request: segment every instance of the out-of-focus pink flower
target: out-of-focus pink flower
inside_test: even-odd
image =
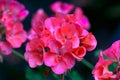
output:
[[[75,23],[77,23],[78,24],[85,29],[89,30],[90,28],[90,23],[88,19],[83,13],[82,9],[80,8],[76,8],[74,14],[75,20],[76,18]]]
[[[27,43],[26,50],[26,51],[24,55],[27,62],[28,61],[29,64],[31,68],[34,68],[43,64],[43,58],[44,46],[43,42],[39,39],[32,39],[31,41]]]
[[[114,61],[118,61],[120,57],[120,40],[116,41],[110,46],[112,47],[110,47],[103,52],[104,54],[105,55],[111,59],[116,60]]]
[[[4,42],[0,41],[0,53],[1,53],[5,55],[10,55],[8,54],[12,53],[12,47],[8,42]]]
[[[38,10],[34,15],[31,22],[32,24],[32,28],[39,36],[41,34],[44,29],[44,25],[43,27],[45,19],[47,18],[47,14],[45,13],[43,9],[38,9]]]
[[[71,69],[74,65],[75,64],[74,57],[69,53],[71,53],[71,49],[73,47],[69,48],[67,48],[71,46],[69,45],[64,45],[66,46],[63,45],[62,47],[61,43],[55,40],[50,40],[48,45],[50,49],[50,51],[49,51],[44,54],[44,61],[45,65],[51,67],[52,71],[56,73],[57,74],[63,74],[68,70],[66,69]]]
[[[50,6],[50,7],[53,12],[58,13],[58,12],[67,14],[67,13],[71,12],[74,7],[72,4],[65,3],[58,1],[54,3]]]
[[[3,0],[1,4],[4,4],[1,6],[3,10],[2,11],[2,16],[0,20],[1,23],[2,21],[5,25],[7,22],[13,21],[17,21],[15,20],[20,21],[21,21],[25,19],[25,18],[29,13],[29,11],[25,9],[24,5],[23,5],[20,3],[14,0],[9,1],[5,1]]]
[[[27,35],[25,31],[23,29],[23,25],[19,22],[15,22],[17,23],[11,23],[7,24],[10,26],[6,28],[6,40],[11,44],[13,48],[19,48],[22,44],[22,43],[26,41]],[[19,28],[18,29],[18,27],[19,27]]]
[[[91,51],[94,49],[95,49],[96,45],[97,45],[97,41],[93,34],[91,33],[88,34],[84,37],[81,39],[80,45],[84,46],[86,49],[86,50]]]
[[[113,75],[113,73],[112,72],[108,70],[108,66],[111,64],[112,64],[113,61],[109,60],[104,60],[102,50],[99,55],[99,60],[95,66],[95,67],[92,72],[92,73],[94,76],[95,80],[111,80],[111,78]]]

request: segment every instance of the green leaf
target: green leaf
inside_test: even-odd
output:
[[[94,52],[94,56],[98,58],[99,52],[100,54],[100,49],[99,49]]]
[[[3,61],[3,57],[4,56],[0,55],[0,60],[1,64]]]
[[[47,78],[45,74],[46,71],[49,70],[48,68],[43,65],[41,66],[33,69],[28,67],[27,66],[26,73],[26,79],[29,80],[47,80]]]
[[[110,65],[108,66],[110,67],[108,67],[110,71],[114,72],[117,66],[117,63],[115,62]]]
[[[85,80],[83,78],[77,71],[73,70],[71,71],[69,71],[67,75],[70,79],[71,77],[71,80]]]
[[[29,68],[27,68],[26,72],[26,76],[27,80],[43,80],[42,77],[39,72],[37,72]]]

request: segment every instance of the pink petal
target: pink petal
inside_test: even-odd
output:
[[[61,47],[62,47],[61,43],[56,40],[49,40],[48,47],[49,47],[51,52],[55,53],[59,53]]]
[[[50,67],[56,65],[57,63],[55,59],[56,58],[56,54],[55,53],[47,52],[45,53],[44,54],[44,63],[45,65]]]
[[[32,22],[32,27],[33,29],[38,35],[41,34],[44,29],[44,25],[43,27],[44,23],[44,22],[47,17],[47,16],[43,9],[38,9],[36,13],[34,15],[31,22]]]
[[[58,12],[65,13],[65,14],[70,12],[70,10],[71,12],[74,7],[72,4],[64,3],[63,3],[59,1],[58,1],[54,3],[53,3],[50,7],[53,12],[57,13]]]
[[[76,59],[80,61],[85,55],[86,53],[86,49],[82,46],[77,47],[79,48],[74,48],[72,52],[72,54]]]
[[[101,50],[100,52],[99,56],[99,60],[95,66],[95,67],[92,72],[92,73],[94,76],[96,80],[97,80],[101,79],[102,80],[102,79],[107,80],[113,75],[113,72],[112,72],[108,70],[109,65],[113,63],[114,62],[110,60],[106,60],[103,58],[103,54]]]
[[[74,15],[75,15],[77,20],[81,18],[83,15],[83,10],[81,8],[77,7],[75,10]]]
[[[36,32],[32,29],[30,29],[30,32],[29,30],[27,38],[30,40],[37,38],[38,38],[38,36]]]
[[[82,9],[80,8],[76,8],[74,14],[76,18],[75,24],[76,23],[82,27],[83,28],[87,30],[91,29],[90,28],[90,23],[88,19],[83,13]]]
[[[25,18],[29,13],[29,11],[28,10],[24,10],[20,12],[17,16],[17,19],[18,17],[21,21],[25,19]]]
[[[71,40],[72,44],[72,48],[76,48],[79,47],[80,41],[79,37],[76,35],[74,36],[73,36]]]
[[[43,64],[43,55],[41,53],[37,52],[26,52],[24,56],[25,56],[25,58],[28,62],[31,68],[34,68]]]
[[[3,55],[8,55],[12,53],[12,46],[7,42],[0,42],[0,53],[5,54]]]
[[[51,33],[55,32],[60,26],[61,22],[61,20],[55,17],[49,17],[51,18],[47,18],[45,21],[45,27],[49,30],[50,30]]]
[[[17,48],[21,47],[22,43],[26,41],[26,36],[27,38],[26,33],[25,31],[22,32],[13,36],[8,37],[6,38],[8,42],[12,45],[13,48]]]
[[[85,50],[91,51],[95,49],[97,44],[97,40],[96,39],[92,33],[89,33],[88,35],[81,39],[81,45],[85,47],[87,49]]]
[[[66,41],[63,45],[61,49],[61,52],[62,54],[72,52],[72,42],[70,41]]]
[[[110,58],[113,59],[117,60],[118,58],[119,60],[120,54],[120,40],[116,41],[108,48],[109,49],[104,50],[103,54],[104,52],[104,56],[105,55]]]
[[[80,23],[80,24],[84,29],[89,30],[90,28],[90,23],[87,17],[85,16],[84,16],[81,18],[82,19],[77,22]]]
[[[67,65],[68,69],[71,69],[75,64],[75,60],[73,56],[69,53],[65,53],[63,56],[63,58]]]
[[[65,62],[63,61],[58,62],[56,65],[55,65],[51,67],[52,71],[56,74],[64,74],[67,70],[67,66]]]

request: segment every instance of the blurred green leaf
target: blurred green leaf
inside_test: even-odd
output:
[[[83,78],[77,71],[73,70],[69,72],[68,72],[67,76],[70,78],[72,79],[70,80],[85,80]]]
[[[27,68],[26,72],[26,76],[27,80],[43,80],[41,74],[41,73],[35,71],[29,68]]]
[[[94,56],[97,57],[98,57],[99,53],[100,53],[100,49],[99,49],[95,51],[94,52]]]
[[[116,62],[112,63],[109,67],[109,70],[113,72],[114,72],[116,67],[117,67],[117,63]]]
[[[28,67],[27,66],[26,72],[26,76],[27,80],[47,80],[46,75],[46,71],[49,69],[43,65],[43,66],[38,67],[33,69]]]

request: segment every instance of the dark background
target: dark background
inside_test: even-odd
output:
[[[98,42],[97,47],[94,51],[90,52],[89,51],[85,57],[91,64],[95,65],[98,59],[98,58],[94,56],[94,52],[99,49],[103,49],[103,50],[110,46],[113,42],[119,39],[120,39],[120,0],[116,1],[118,0],[59,0],[61,1],[71,3],[75,5],[77,7],[81,7],[83,10],[85,15],[88,17],[91,24],[91,27],[90,32],[92,32],[95,36]],[[28,65],[24,60],[22,60],[14,55],[15,54],[12,54],[8,56],[4,56],[3,55],[4,59],[3,63],[0,63],[0,80],[26,80],[25,76],[25,72],[26,68]],[[45,11],[49,16],[53,14],[50,10],[49,7],[49,5],[58,0],[17,0],[20,2],[25,5],[26,9],[28,9],[30,13],[26,19],[23,22],[25,30],[27,31],[30,29],[31,23],[31,19],[33,15],[39,8],[43,8]],[[78,70],[79,74],[84,77],[84,80],[94,80],[94,78],[92,76],[91,71],[88,67],[84,66],[81,62],[77,62],[74,68],[76,70]],[[23,45],[20,49],[16,49],[19,51],[23,54],[24,54],[25,48],[25,44],[23,44]]]

